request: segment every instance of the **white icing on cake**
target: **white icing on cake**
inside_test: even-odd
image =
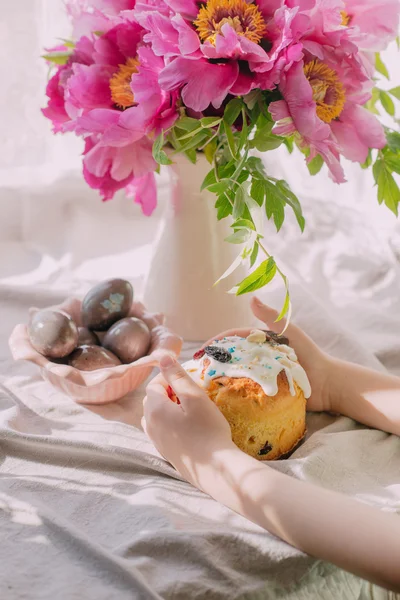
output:
[[[268,343],[252,342],[245,338],[234,336],[214,341],[210,346],[222,348],[231,354],[230,362],[221,362],[206,353],[199,359],[188,361],[183,366],[192,378],[202,387],[208,389],[211,380],[224,376],[236,378],[246,377],[251,379],[260,385],[267,396],[275,396],[278,391],[278,384],[277,379],[280,372],[284,370],[288,381],[291,395],[295,395],[294,381],[308,398],[311,394],[311,387],[307,376],[303,368],[297,361],[297,357],[293,349],[286,345],[272,345]],[[204,362],[207,358],[209,363],[205,369]]]

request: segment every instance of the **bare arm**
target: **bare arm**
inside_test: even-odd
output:
[[[334,358],[321,351],[311,339],[295,325],[290,324],[287,330],[289,339],[309,377],[312,389],[312,395],[307,404],[307,409],[311,411],[331,411],[340,413],[368,426],[388,432],[400,435],[400,378],[379,372]],[[282,324],[274,322],[278,313],[256,299],[252,300],[252,306],[254,314],[271,328],[278,332],[282,329]]]
[[[214,465],[204,473],[204,490],[217,500],[294,546],[315,557],[324,560],[386,588],[400,592],[400,519],[394,515],[382,512],[337,493],[292,478],[276,471],[244,454],[235,447],[218,454],[213,459]]]
[[[276,471],[241,452],[232,442],[229,425],[218,409],[177,363],[167,363],[161,365],[163,376],[150,383],[145,404],[145,428],[158,449],[188,481],[220,502],[292,545],[317,558],[328,561],[352,573],[392,590],[400,591],[400,520],[397,516],[382,512],[342,495],[292,478]],[[182,402],[179,406],[168,399],[166,389],[169,384]]]
[[[330,377],[330,393],[332,410],[340,413],[364,424],[393,434],[400,435],[400,378],[364,368],[360,366],[331,358]]]

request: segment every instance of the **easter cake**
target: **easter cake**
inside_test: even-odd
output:
[[[286,337],[270,332],[255,330],[246,338],[234,336],[222,338],[196,353],[192,360],[183,365],[192,378],[205,390],[212,401],[216,404],[230,424],[233,442],[243,451],[259,460],[272,460],[284,457],[293,450],[304,438],[306,431],[306,399],[312,394],[309,381]]]

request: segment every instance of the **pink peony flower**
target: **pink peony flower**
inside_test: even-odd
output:
[[[344,24],[348,26],[351,31],[351,39],[363,50],[380,51],[385,50],[390,41],[394,40],[398,34],[400,6],[398,0],[344,0],[344,11],[343,18]]]
[[[342,55],[338,51],[324,49],[324,62],[309,55],[304,63],[297,63],[283,76],[279,87],[284,99],[270,104],[269,110],[277,123],[272,131],[278,135],[296,135],[301,146],[310,148],[309,161],[318,153],[324,158],[335,181],[339,183],[345,180],[339,161],[339,153],[348,158],[363,163],[366,159],[370,148],[383,148],[386,142],[383,128],[374,116],[370,114],[361,106],[370,96],[371,85],[361,63],[353,57]]]
[[[300,40],[304,48],[304,61],[293,64],[289,70],[283,73],[278,87],[284,99],[270,104],[269,109],[276,123],[273,132],[283,136],[295,134],[300,145],[309,149],[308,162],[318,153],[323,157],[329,168],[332,176],[336,182],[344,182],[344,175],[340,163],[340,153],[352,161],[365,162],[370,148],[383,148],[386,142],[383,128],[374,116],[368,113],[362,106],[371,98],[372,83],[370,66],[353,41],[351,28],[344,26],[342,10],[344,6],[342,0],[320,0],[309,13],[310,21]]]
[[[152,143],[148,136],[153,136],[172,125],[178,116],[177,105],[178,94],[162,90],[157,79],[165,64],[163,58],[156,56],[151,49],[142,45],[143,30],[132,18],[132,13],[128,11],[127,18],[116,18],[113,25],[101,36],[82,37],[78,42],[67,64],[59,67],[47,87],[49,102],[43,113],[52,120],[55,131],[73,131],[86,139],[83,164],[85,180],[94,188],[99,190],[104,199],[110,199],[115,192],[130,185],[130,193],[136,197],[146,213],[150,213],[155,206],[154,186],[148,176],[157,166],[152,156]],[[149,188],[145,190],[143,186],[147,180]]]
[[[182,90],[182,97],[187,107],[197,112],[201,112],[210,105],[218,109],[228,94],[244,95],[254,88],[273,89],[279,80],[281,71],[302,58],[302,47],[297,42],[298,34],[305,28],[309,18],[297,8],[285,6],[283,0],[272,2],[257,0],[253,3],[242,0],[210,0],[200,7],[191,0],[161,0],[156,9],[151,2],[145,1],[136,7],[134,13],[146,31],[144,41],[150,44],[156,55],[164,56],[172,59],[159,76],[161,87],[167,91]],[[305,2],[305,6],[311,6],[313,2]]]
[[[46,88],[46,94],[49,99],[47,107],[41,110],[45,117],[52,121],[53,125],[53,133],[60,133],[63,129],[63,124],[67,122],[70,118],[66,111],[65,107],[64,90],[61,84],[61,80],[64,72],[68,70],[68,67],[60,67],[56,73],[49,81]]]

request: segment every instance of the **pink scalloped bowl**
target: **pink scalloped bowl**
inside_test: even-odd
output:
[[[148,355],[132,363],[91,371],[81,371],[68,365],[53,363],[37,352],[30,343],[26,325],[22,324],[17,325],[10,336],[9,344],[12,355],[15,360],[26,360],[39,366],[44,379],[79,403],[86,404],[103,404],[118,400],[142,384],[148,377],[154,367],[158,365],[162,356],[168,354],[175,357],[179,356],[182,346],[182,339],[166,328],[164,315],[148,313],[143,305],[138,302],[133,302],[129,315],[140,318],[147,324],[151,331],[151,343],[150,350]],[[65,311],[73,318],[77,325],[81,326],[81,301],[75,298],[71,298],[60,305],[49,308]],[[37,312],[37,308],[30,308],[30,314]]]

